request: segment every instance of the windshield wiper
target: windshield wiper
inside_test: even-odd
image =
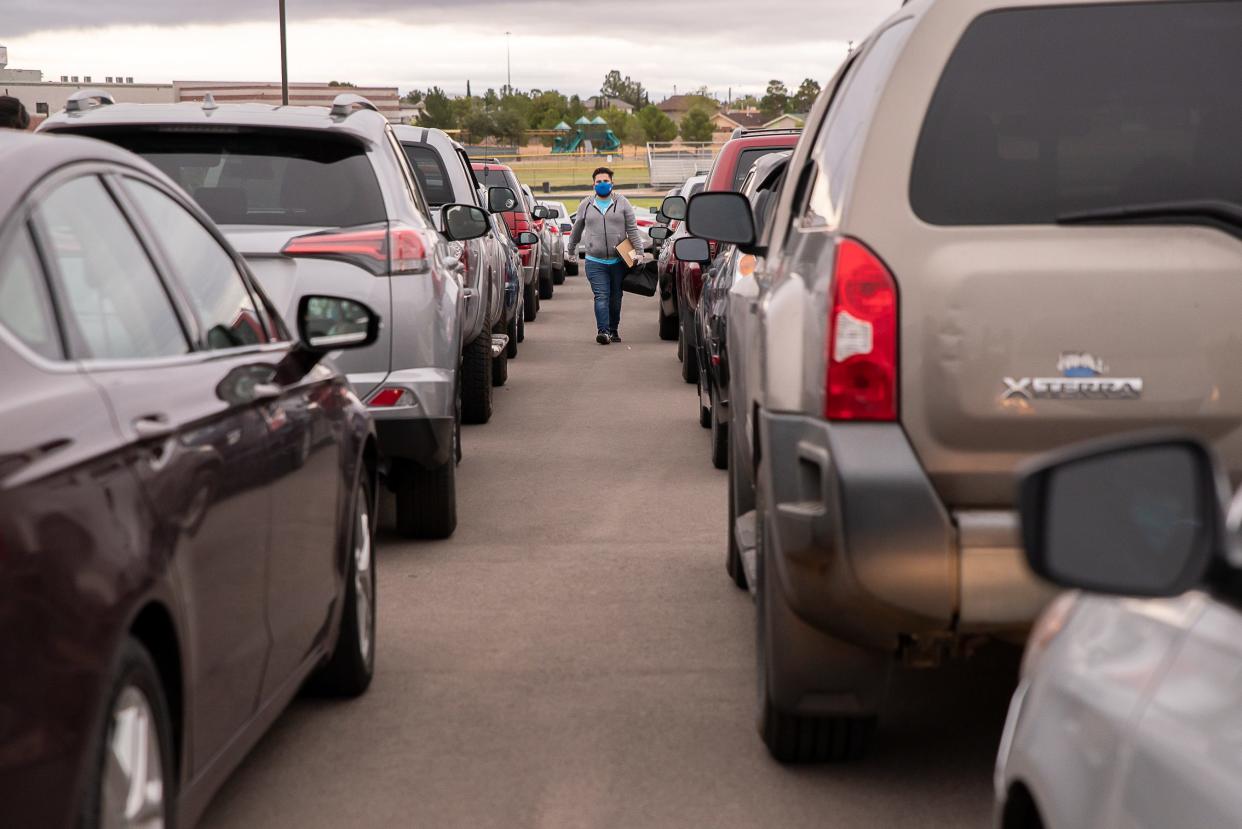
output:
[[[1176,200],[1113,206],[1063,213],[1056,217],[1057,224],[1114,224],[1137,223],[1166,224],[1206,224],[1218,227],[1242,239],[1242,206],[1223,200],[1204,199],[1200,200]]]

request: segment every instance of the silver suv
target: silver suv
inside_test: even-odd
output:
[[[753,306],[757,333],[732,390],[732,537],[757,591],[761,732],[772,754],[783,761],[849,758],[862,752],[894,665],[931,666],[968,651],[981,636],[1022,639],[1050,592],[1023,561],[1015,504],[1017,465],[1036,454],[1088,436],[1175,425],[1213,443],[1236,481],[1242,473],[1242,340],[1236,335],[1242,299],[1242,118],[1237,104],[1239,4],[1215,2],[916,2],[905,4],[854,53],[815,103],[770,222],[757,233],[748,203],[738,194],[704,193],[690,200],[688,230],[697,237],[736,243],[759,257]]]
[[[301,296],[322,292],[360,300],[378,312],[385,323],[372,347],[341,353],[337,361],[374,417],[389,484],[396,494],[398,529],[406,535],[445,538],[457,527],[455,469],[459,454],[459,415],[462,308],[465,290],[459,256],[434,226],[407,160],[384,117],[364,98],[339,95],[333,107],[283,107],[255,104],[216,104],[209,96],[202,104],[113,104],[108,96],[86,90],[71,97],[67,110],[46,120],[40,130],[91,136],[112,142],[143,156],[187,191],[216,223],[248,263],[268,296],[288,319],[293,319]],[[488,216],[475,205],[441,208],[447,239],[463,240],[487,233]]]

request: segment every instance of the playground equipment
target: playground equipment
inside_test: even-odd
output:
[[[557,124],[553,131],[557,134],[553,144],[552,153],[557,154],[578,153],[595,154],[614,153],[621,149],[622,143],[608,126],[606,121],[599,116],[592,120],[583,115],[579,118],[572,127],[563,121]]]

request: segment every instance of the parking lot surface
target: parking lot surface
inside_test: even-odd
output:
[[[458,482],[462,522],[451,541],[415,544],[383,530],[378,553],[378,665],[370,693],[346,704],[305,698],[284,714],[222,790],[204,820],[205,827],[467,826],[471,827],[984,826],[989,822],[991,768],[1016,670],[1016,651],[997,649],[950,670],[902,675],[894,685],[872,753],[860,765],[789,768],[775,764],[754,732],[754,607],[724,574],[725,476],[707,463],[707,434],[694,422],[694,391],[677,377],[673,345],[657,340],[654,300],[626,296],[620,345],[595,345],[588,287],[582,277],[570,277],[530,325],[508,387],[498,388],[493,426],[465,428]]]

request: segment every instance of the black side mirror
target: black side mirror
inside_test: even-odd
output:
[[[320,354],[337,350],[361,348],[374,344],[379,334],[380,316],[366,305],[355,300],[340,297],[319,295],[306,295],[301,298],[298,305],[297,328],[301,344],[310,351]]]
[[[488,190],[488,208],[490,212],[510,212],[515,210],[518,204],[518,200],[513,190],[508,187],[490,187]]]
[[[1023,539],[1029,564],[1035,573],[1060,586],[1112,594],[1159,597],[1178,595],[1202,583],[1214,558],[1224,550],[1224,484],[1209,450],[1192,438],[1157,437],[1144,439],[1109,439],[1052,454],[1027,472],[1021,484],[1020,497]]]
[[[680,196],[669,196],[664,199],[661,205],[659,212],[670,220],[685,220],[687,211],[687,204],[686,199]]]
[[[538,235],[536,233],[529,231],[524,231],[517,234],[516,241],[518,245],[529,245],[538,244],[540,240]]]
[[[662,226],[654,226],[649,229],[648,233],[651,239],[658,241],[666,240],[672,234],[668,227]]]
[[[550,215],[549,209],[542,205],[534,205],[531,210],[532,217],[536,219],[547,219]]]
[[[447,239],[459,241],[479,238],[487,234],[489,227],[488,214],[478,207],[473,205],[459,204],[448,204],[441,207],[440,215],[441,223],[441,231]]]
[[[755,224],[748,199],[740,193],[732,192],[698,193],[691,198],[686,213],[687,228],[694,236],[746,247],[755,243]]]
[[[710,262],[710,250],[707,240],[688,236],[677,240],[674,245],[673,252],[677,259],[684,262]]]

